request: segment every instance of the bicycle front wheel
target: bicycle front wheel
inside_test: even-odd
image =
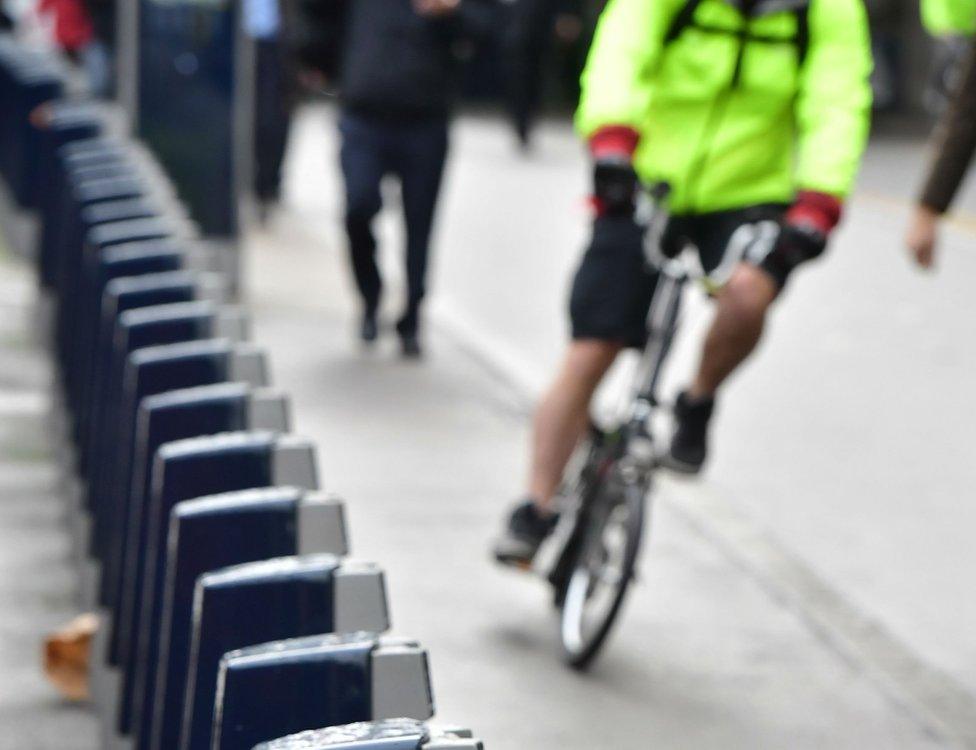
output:
[[[589,665],[603,645],[619,613],[634,574],[643,534],[646,487],[641,483],[626,483],[612,487],[613,482],[606,482],[593,506],[589,524],[566,588],[561,611],[561,640],[566,663],[580,670]]]

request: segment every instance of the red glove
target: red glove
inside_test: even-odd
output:
[[[839,222],[842,215],[843,205],[840,199],[832,195],[816,191],[800,190],[797,195],[794,203],[785,216],[785,223],[790,226],[799,227],[819,233],[826,239]]]
[[[763,266],[772,273],[781,286],[785,285],[788,275],[801,263],[817,258],[825,252],[829,235],[839,222],[842,212],[842,203],[837,197],[816,191],[799,191],[794,203],[786,214],[780,234],[773,249],[763,262]]]
[[[603,159],[632,160],[635,151],[641,135],[634,129],[628,126],[618,125],[600,127],[589,139],[590,150],[595,160],[599,161]]]
[[[634,129],[626,126],[608,126],[599,129],[591,136],[589,143],[594,159],[594,186],[591,202],[597,216],[632,216],[634,212],[639,180],[632,165],[633,158],[640,136]]]

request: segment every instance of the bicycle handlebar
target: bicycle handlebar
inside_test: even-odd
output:
[[[688,254],[682,251],[673,257],[667,256],[662,250],[662,241],[669,217],[667,202],[671,192],[671,185],[664,180],[641,189],[646,199],[645,205],[647,209],[646,228],[644,243],[645,258],[649,266],[666,275],[679,280],[704,279],[708,277],[697,263],[697,269],[687,258]]]
[[[670,215],[668,211],[667,203],[671,193],[671,185],[664,180],[642,188],[642,192],[645,198],[643,205],[647,211],[644,244],[645,259],[649,267],[676,281],[683,282],[692,281],[701,283],[705,290],[710,296],[721,288],[724,282],[705,271],[697,255],[687,252],[690,247],[684,247],[675,255],[670,257],[663,252],[662,243]]]

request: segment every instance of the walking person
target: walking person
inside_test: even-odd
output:
[[[86,0],[85,4],[93,29],[93,38],[80,52],[80,60],[89,78],[91,91],[94,96],[104,99],[110,99],[115,91],[115,65],[114,61],[116,46],[117,0]]]
[[[976,152],[976,46],[969,53],[961,80],[938,132],[936,154],[920,197],[906,239],[909,249],[918,265],[924,268],[931,268],[935,262],[938,228],[941,217],[950,207]]]
[[[543,63],[550,46],[555,19],[563,0],[515,0],[511,5],[504,35],[503,51],[507,70],[506,85],[509,112],[519,140],[523,148],[529,145],[532,126],[539,108],[541,93]]]
[[[504,30],[502,51],[504,56],[507,107],[521,147],[526,150],[531,144],[532,130],[541,108],[546,59],[552,49],[554,36],[560,37],[565,44],[573,41],[581,34],[582,22],[577,0],[512,0]]]
[[[264,223],[271,209],[280,201],[282,163],[285,155],[290,127],[292,106],[285,45],[281,37],[282,20],[279,0],[247,0],[244,5],[244,25],[246,33],[254,40],[255,54],[255,75],[253,136],[254,150],[254,192],[258,203],[260,220]]]
[[[376,260],[377,243],[372,224],[382,207],[380,184],[385,176],[393,175],[400,183],[406,230],[407,293],[405,306],[396,326],[404,355],[413,358],[421,356],[421,305],[425,296],[430,237],[448,148],[448,124],[454,98],[455,74],[459,62],[454,50],[459,39],[483,39],[494,29],[496,0],[354,0],[345,4],[340,26],[339,96],[342,108],[339,125],[341,137],[340,159],[345,191],[345,222],[351,263],[362,306],[359,335],[366,344],[376,340],[379,329],[378,312],[384,287]]]

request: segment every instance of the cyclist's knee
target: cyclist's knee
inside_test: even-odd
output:
[[[777,296],[779,289],[773,279],[761,269],[752,266],[744,265],[737,269],[723,289],[720,296],[720,304],[725,313],[744,325],[754,325],[762,322],[767,310]]]
[[[578,378],[594,385],[598,383],[613,363],[623,347],[621,343],[613,341],[593,338],[573,339],[566,362],[568,373],[573,377]]]

